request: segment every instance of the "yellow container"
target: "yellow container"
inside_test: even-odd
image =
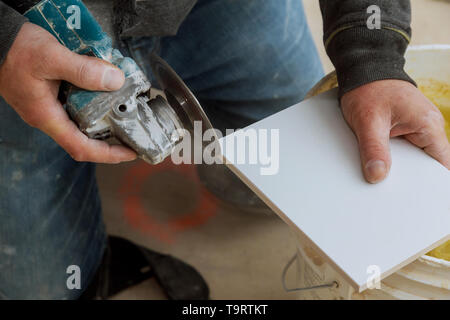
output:
[[[450,261],[450,240],[443,245],[429,252],[427,255],[432,256],[436,258],[441,259],[448,261]]]

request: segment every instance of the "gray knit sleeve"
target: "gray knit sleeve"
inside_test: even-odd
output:
[[[327,52],[336,69],[341,95],[360,86],[374,81],[388,79],[396,79],[408,81],[415,84],[413,80],[404,71],[405,60],[404,55],[410,41],[411,33],[410,23],[411,19],[411,8],[409,0],[339,0],[320,0],[324,24],[324,41]],[[367,22],[370,15],[368,8],[374,6],[380,10],[380,23],[379,28],[369,28]]]
[[[20,14],[16,11],[0,1],[0,65],[2,64],[6,57],[19,31],[22,26],[27,20],[24,16]]]

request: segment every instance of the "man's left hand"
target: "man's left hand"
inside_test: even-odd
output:
[[[402,136],[437,160],[450,170],[450,144],[445,133],[445,120],[437,107],[430,101],[411,83],[401,80],[381,80],[364,85],[346,93],[341,99],[341,107],[346,120],[356,135],[359,143],[363,171],[367,181],[371,183],[377,183],[385,179],[391,167],[391,159],[389,145],[390,137]]]

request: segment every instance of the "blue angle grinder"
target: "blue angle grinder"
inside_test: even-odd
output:
[[[200,121],[203,132],[212,127],[202,108],[193,94],[165,61],[155,54],[149,54],[154,75],[164,93],[153,98],[151,84],[146,76],[133,59],[123,56],[119,50],[113,48],[111,40],[81,0],[29,0],[27,1],[6,1],[9,5],[25,15],[31,22],[45,29],[55,36],[61,44],[76,53],[98,57],[115,65],[123,71],[126,78],[125,83],[120,90],[112,92],[96,92],[84,90],[71,85],[65,85],[63,104],[71,119],[76,122],[80,130],[90,138],[106,140],[114,137],[121,143],[133,149],[142,159],[151,164],[159,163],[169,156],[177,143],[181,142],[186,132],[193,131],[195,121]]]

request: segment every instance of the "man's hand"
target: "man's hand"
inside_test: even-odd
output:
[[[41,130],[51,137],[77,161],[84,161],[106,163],[116,163],[136,159],[136,154],[131,150],[122,146],[110,146],[106,142],[90,139],[81,132],[68,116],[57,98],[60,80],[65,80],[79,87],[89,90],[107,91],[120,89],[124,82],[124,75],[119,69],[109,63],[97,58],[79,55],[70,51],[59,43],[52,35],[42,28],[30,23],[25,23],[18,34],[4,62],[0,67],[0,95],[10,104],[26,123]]]
[[[389,147],[389,141],[390,137],[404,136],[407,140],[422,149],[450,170],[450,145],[446,135],[444,119],[438,108],[431,103],[417,88],[408,82],[400,80],[382,80],[367,84],[344,94],[341,100],[341,107],[346,120],[358,138],[362,163],[364,174],[368,182],[375,183],[382,181],[388,174],[391,164],[391,159]]]

